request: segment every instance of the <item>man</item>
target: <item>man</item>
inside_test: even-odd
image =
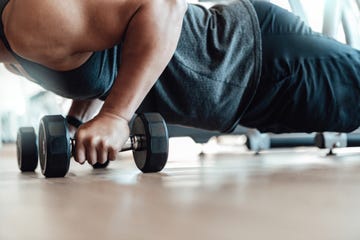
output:
[[[182,0],[107,0],[103,1],[89,0],[1,0],[3,30],[1,34],[2,42],[0,56],[9,68],[61,96],[75,99],[68,115],[86,122],[76,132],[77,141],[75,158],[78,162],[101,163],[115,158],[117,152],[129,136],[128,122],[136,111],[158,111],[169,122],[222,131],[230,131],[239,123],[265,131],[283,132],[288,131],[321,131],[325,130],[350,131],[359,126],[359,83],[360,55],[358,51],[315,33],[291,13],[265,2],[251,3],[247,0],[241,0],[225,5],[219,5],[210,9],[188,4]],[[94,119],[89,119],[100,105],[101,109]],[[105,101],[99,104],[98,98]]]

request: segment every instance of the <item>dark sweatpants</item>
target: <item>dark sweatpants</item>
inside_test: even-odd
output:
[[[258,16],[262,34],[263,59],[262,74],[256,95],[240,122],[244,126],[256,128],[264,132],[317,132],[326,131],[349,132],[360,126],[360,52],[346,45],[314,32],[297,17],[285,10],[272,4],[264,2],[255,2],[254,6]]]

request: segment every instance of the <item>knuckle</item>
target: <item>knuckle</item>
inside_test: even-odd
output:
[[[94,137],[90,137],[86,139],[86,143],[89,147],[93,148],[97,146],[97,142],[98,142],[96,138]]]
[[[116,148],[113,146],[109,146],[108,151],[108,152],[113,154],[114,153],[116,152]]]
[[[108,148],[108,144],[107,140],[103,139],[102,138],[99,142],[99,144],[98,144],[100,149],[107,149]]]
[[[86,132],[81,129],[80,129],[76,132],[75,136],[78,141],[82,141],[86,136]]]

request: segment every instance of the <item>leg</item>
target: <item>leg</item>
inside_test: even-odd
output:
[[[240,123],[245,126],[256,128],[264,132],[307,132],[330,131],[348,132],[357,128],[360,124],[360,52],[348,46],[314,32],[297,17],[291,13],[272,4],[264,2],[255,2],[254,6],[259,18],[262,33],[263,61],[262,74],[257,93]]]

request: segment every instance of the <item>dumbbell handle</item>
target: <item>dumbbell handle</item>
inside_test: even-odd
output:
[[[144,149],[146,147],[145,145],[146,141],[145,136],[135,135],[134,136],[130,136],[128,140],[125,143],[119,152],[122,152],[131,150],[136,151]],[[76,139],[72,138],[70,140],[71,151],[73,154],[73,149],[75,149]]]
[[[130,136],[128,140],[125,143],[120,151],[121,152],[132,150],[136,151],[137,150],[141,150],[145,148],[145,136],[140,136],[134,135],[136,136]]]

